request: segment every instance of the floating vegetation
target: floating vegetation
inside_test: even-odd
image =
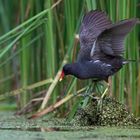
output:
[[[99,100],[97,99],[92,100],[85,108],[80,108],[78,109],[74,118],[71,122],[73,125],[80,126],[89,126],[93,125],[102,126],[134,126],[139,127],[140,125],[140,118],[135,118],[134,115],[129,112],[127,107],[123,104],[122,104],[114,99],[109,97],[105,97],[102,102],[102,106],[99,105]]]

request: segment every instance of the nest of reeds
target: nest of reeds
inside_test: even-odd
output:
[[[95,99],[90,102],[85,108],[79,108],[76,113],[74,118],[71,122],[73,125],[78,126],[89,126],[93,125],[100,126],[140,126],[140,118],[135,118],[134,115],[129,112],[127,107],[123,104],[120,103],[114,99],[113,99],[109,97],[105,97],[102,102],[102,106],[100,107],[99,108],[99,103],[98,99]]]

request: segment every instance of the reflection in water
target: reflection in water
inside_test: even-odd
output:
[[[60,128],[53,128],[49,127],[51,128],[47,127],[49,128],[45,127],[47,128],[41,127],[42,128],[37,127],[39,128],[0,128],[0,130],[12,130],[25,131],[29,131],[42,132],[46,132],[59,131],[67,131],[69,130],[65,130]]]

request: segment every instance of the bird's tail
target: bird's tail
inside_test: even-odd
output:
[[[137,63],[138,62],[139,64],[140,60],[139,60],[127,59],[129,60],[124,60],[123,63],[123,65],[128,64],[130,62],[136,62]]]

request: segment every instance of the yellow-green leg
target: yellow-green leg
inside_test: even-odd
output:
[[[109,89],[109,84],[107,84],[107,86],[102,95],[98,102],[98,109],[101,110],[102,108],[102,104],[103,100],[107,93]]]
[[[104,98],[106,94],[109,89],[109,84],[103,93],[101,97],[102,100]]]

